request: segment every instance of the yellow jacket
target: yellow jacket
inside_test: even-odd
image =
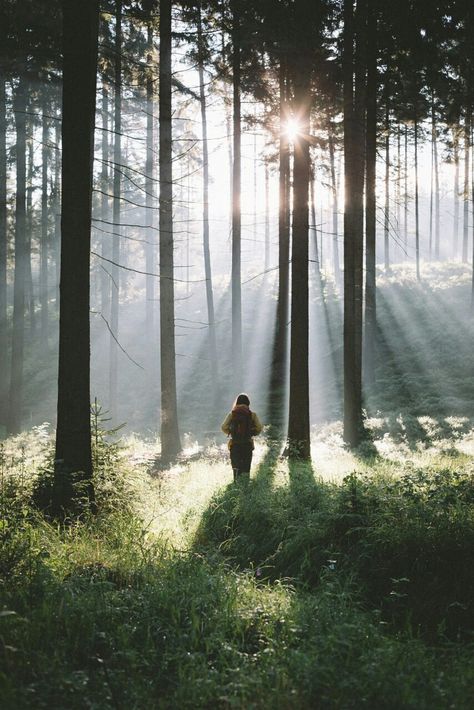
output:
[[[263,427],[256,413],[251,410],[252,426],[254,430],[256,436],[262,431]],[[221,426],[221,430],[228,436],[230,436],[230,426],[232,418],[232,411],[228,413]],[[229,449],[232,445],[232,441],[230,438],[229,443]],[[236,405],[240,407],[244,407],[247,409],[246,405]],[[253,437],[251,440],[253,446]]]

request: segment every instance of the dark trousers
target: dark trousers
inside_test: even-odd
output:
[[[238,443],[236,442],[232,444],[230,451],[231,464],[234,474],[234,482],[240,478],[249,479],[250,470],[253,452],[253,447],[251,442],[246,442]]]

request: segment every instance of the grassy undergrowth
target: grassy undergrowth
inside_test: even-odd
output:
[[[2,456],[0,554],[0,695],[2,708],[471,708],[474,703],[473,639],[474,511],[473,461],[462,440],[396,456],[397,444],[381,437],[378,456],[350,458],[336,447],[333,433],[316,452],[326,463],[290,467],[273,447],[264,450],[249,485],[233,486],[227,464],[218,451],[150,477],[145,463],[154,451],[135,440],[127,451],[101,455],[98,486],[104,513],[61,529],[48,521],[32,504],[32,490],[38,490],[38,470],[47,468],[48,438],[44,429],[6,444]],[[336,481],[320,475],[326,464],[331,449]]]

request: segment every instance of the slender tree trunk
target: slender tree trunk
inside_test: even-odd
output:
[[[7,168],[6,135],[7,124],[6,117],[6,81],[3,73],[0,69],[0,428],[6,427],[7,416],[8,388],[7,380],[8,366],[8,335],[7,330],[8,326],[7,315],[7,251],[8,237],[7,214]]]
[[[269,167],[267,162],[265,162],[265,223],[264,246],[264,264],[265,278],[270,264],[270,200],[269,177]]]
[[[240,34],[240,19],[238,11],[238,5],[234,0],[231,4],[232,10],[232,61],[233,83],[233,167],[232,210],[232,275],[231,279],[232,299],[232,362],[233,384],[234,390],[240,390],[242,386],[242,316],[241,293],[241,101]]]
[[[440,260],[440,186],[439,171],[438,148],[437,137],[436,116],[433,106],[433,146],[434,168],[434,198],[435,216],[434,245],[434,255],[436,260]]]
[[[102,81],[102,123],[101,142],[102,152],[101,185],[102,192],[101,199],[101,219],[105,222],[110,221],[109,206],[109,161],[110,157],[109,150],[109,89],[105,77]],[[107,318],[110,311],[110,297],[112,285],[108,271],[110,266],[106,260],[101,271],[101,313]],[[117,238],[113,235],[109,234],[103,234],[101,239],[102,245],[102,256],[106,259],[111,260],[112,256],[111,242]],[[115,231],[114,227],[109,231]]]
[[[202,133],[203,167],[203,180],[202,184],[203,194],[203,250],[206,285],[206,294],[209,334],[209,354],[211,370],[211,379],[213,383],[215,405],[218,403],[219,387],[219,375],[216,336],[214,303],[209,235],[209,159],[207,125],[206,99],[204,79],[204,50],[202,32],[201,7],[199,2],[198,11],[198,65],[200,100]]]
[[[396,217],[397,233],[399,244],[399,250],[400,252],[401,221],[401,132],[400,123],[397,126],[397,168],[396,191],[395,199],[396,201]]]
[[[14,96],[14,110],[16,130],[16,193],[14,255],[15,261],[13,296],[13,313],[11,375],[10,386],[8,428],[9,433],[14,434],[21,432],[23,392],[24,327],[25,315],[25,290],[27,273],[26,230],[26,86],[21,79]]]
[[[26,121],[27,151],[26,205],[26,227],[24,243],[25,255],[25,308],[29,316],[30,333],[33,338],[36,332],[36,320],[35,293],[32,270],[32,244],[35,231],[33,200],[34,149],[33,151],[34,135],[34,124],[30,121]],[[28,100],[25,109],[28,112]]]
[[[319,251],[318,236],[316,212],[315,197],[315,180],[314,171],[310,169],[310,178],[309,182],[310,198],[311,220],[312,234],[314,246],[315,264],[315,271],[320,277],[320,262]]]
[[[405,251],[407,251],[408,245],[408,127],[409,126],[405,125],[404,134],[404,241]]]
[[[284,404],[287,388],[288,328],[289,291],[290,224],[289,220],[290,200],[290,149],[286,126],[288,118],[287,91],[287,67],[286,58],[281,57],[279,71],[279,201],[278,228],[278,295],[275,330],[273,348],[273,354],[269,388],[270,393],[268,419],[278,433],[283,433],[284,425]]]
[[[322,227],[321,231],[319,243],[319,264],[320,272],[324,271],[324,235]],[[324,207],[322,199],[321,201],[320,220],[320,224],[323,225],[326,220],[324,213]],[[315,209],[316,212],[316,206]]]
[[[120,263],[121,249],[120,225],[121,221],[121,178],[122,146],[121,142],[122,122],[122,34],[122,0],[117,0],[116,11],[115,45],[114,66],[115,71],[114,84],[114,165],[113,194],[113,229],[115,233],[112,238],[112,260],[111,271],[112,279],[110,325],[111,332],[109,342],[110,363],[109,376],[109,408],[113,420],[117,417],[118,363],[118,352],[116,340],[119,336],[119,316],[120,276],[118,264]]]
[[[145,247],[146,279],[145,285],[146,305],[146,329],[149,338],[153,340],[155,329],[154,315],[155,289],[154,277],[150,274],[155,272],[154,220],[155,208],[155,187],[154,179],[155,165],[154,142],[154,99],[153,50],[153,24],[149,22],[147,28],[147,43],[148,47],[146,92],[147,96],[146,162],[145,171],[146,175],[145,184],[146,196],[147,240]]]
[[[253,237],[253,248],[254,254],[257,244],[258,235],[257,214],[258,199],[257,192],[257,121],[257,114],[256,107],[255,105],[253,114],[254,118],[253,135],[253,227],[252,231]]]
[[[41,231],[40,254],[40,286],[39,290],[41,313],[41,342],[43,346],[47,346],[49,318],[48,307],[49,302],[48,263],[49,241],[49,221],[48,198],[48,175],[50,151],[49,144],[49,124],[47,116],[47,101],[45,95],[43,101],[42,132],[42,182],[41,205]]]
[[[454,201],[453,236],[453,257],[457,259],[458,251],[459,229],[459,131],[457,126],[452,128],[453,140],[453,150],[454,172]]]
[[[365,103],[364,76],[365,13],[366,9],[363,0],[358,3],[356,16],[357,36],[355,60],[353,51],[354,31],[353,9],[351,0],[344,0],[344,48],[343,65],[344,87],[344,147],[345,169],[344,258],[344,440],[351,446],[357,446],[360,442],[363,434],[362,411],[361,363],[362,321],[362,296],[363,274],[362,264],[363,246],[363,217],[364,151],[363,107]],[[353,90],[353,76],[355,72],[355,81]]]
[[[288,119],[288,102],[287,71],[286,62],[282,60],[279,71],[280,109],[279,169],[279,240],[278,301],[277,324],[279,360],[283,369],[285,368],[287,352],[288,331],[287,326],[289,302],[289,271],[290,249],[290,147],[286,127]]]
[[[332,245],[334,268],[334,275],[337,287],[341,287],[341,273],[339,260],[338,229],[338,198],[336,174],[335,163],[335,151],[333,129],[331,121],[328,116],[328,141],[330,165],[331,181],[332,207]]]
[[[376,326],[376,177],[377,139],[377,47],[375,39],[377,35],[377,22],[372,1],[369,6],[368,21],[368,35],[370,39],[367,58],[368,63],[367,78],[366,109],[366,199],[365,211],[366,251],[365,255],[366,277],[365,289],[364,374],[366,382],[373,387],[375,380],[375,348]]]
[[[231,99],[228,84],[225,80],[223,83],[223,98],[225,118],[227,151],[229,172],[229,198],[230,202],[229,219],[229,234],[232,234],[232,204],[233,182],[233,171],[232,132]],[[222,39],[221,46],[222,56],[225,56],[225,47],[224,34],[222,34]]]
[[[176,381],[175,326],[174,309],[173,202],[172,151],[172,87],[171,83],[172,73],[171,19],[172,0],[161,0],[160,9],[159,118],[159,169],[160,191],[159,209],[160,225],[160,334],[161,356],[161,455],[163,463],[171,461],[181,449],[178,425]]]
[[[464,125],[464,183],[463,198],[464,202],[463,221],[463,232],[462,255],[462,262],[467,264],[468,258],[468,231],[469,209],[469,202],[470,160],[470,124],[469,113],[467,110]]]
[[[86,496],[93,503],[90,412],[90,246],[94,136],[99,8],[97,0],[86,0],[79,4],[64,0],[63,5],[63,30],[64,55],[63,65],[62,166],[61,250],[59,363],[57,425],[53,498],[53,509],[57,512],[75,510]]]
[[[309,145],[307,137],[310,133],[310,73],[306,70],[305,53],[298,57],[294,71],[294,93],[295,107],[299,122],[299,134],[294,143],[293,184],[292,256],[291,265],[291,318],[290,363],[289,420],[288,433],[288,451],[291,457],[306,460],[310,459],[309,376],[309,323],[308,284],[309,216],[308,193],[311,171]],[[304,3],[296,3],[297,16],[300,20]]]
[[[430,177],[430,196],[429,219],[429,256],[430,262],[432,258],[433,238],[433,218],[434,212],[433,208],[434,200],[434,131],[433,116],[432,119],[431,144],[431,154]]]
[[[472,231],[472,270],[471,299],[471,316],[474,316],[474,160],[471,163],[471,206],[473,218],[473,221],[471,229]],[[473,143],[473,136],[471,131],[471,146]]]
[[[387,102],[385,113],[385,186],[384,223],[384,266],[386,272],[390,271],[390,195],[390,132],[389,109]]]
[[[59,292],[60,270],[60,255],[61,233],[61,180],[60,176],[61,170],[61,123],[57,119],[55,129],[55,145],[56,143],[54,174],[54,197],[53,201],[54,221],[54,244],[53,248],[54,268],[54,282],[55,304],[55,311],[59,314]]]
[[[232,189],[233,181],[233,149],[232,128],[232,124],[230,104],[230,99],[228,96],[227,85],[225,82],[226,91],[224,100],[225,116],[226,125],[227,145],[229,172],[229,200],[230,204],[229,217],[229,236],[232,232],[232,201],[233,187]]]
[[[414,144],[415,162],[415,243],[416,265],[416,271],[417,279],[421,281],[420,266],[420,248],[419,225],[419,195],[418,172],[418,118],[415,113],[414,125],[415,145]]]
[[[190,154],[188,154],[186,169],[186,211],[188,222],[188,224],[192,217],[191,198],[191,182],[192,162]],[[191,289],[190,278],[191,248],[190,231],[188,227],[186,231],[186,256],[185,260],[186,266],[186,295],[189,297]]]

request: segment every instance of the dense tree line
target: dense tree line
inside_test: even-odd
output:
[[[27,424],[24,409],[25,351],[40,347],[51,359],[59,321],[59,385],[56,466],[57,480],[79,470],[90,481],[89,375],[90,310],[104,321],[109,342],[107,406],[115,422],[119,408],[119,357],[122,347],[122,315],[133,274],[144,276],[144,337],[157,348],[146,364],[148,396],[160,417],[162,460],[171,461],[181,449],[176,371],[177,315],[178,287],[193,284],[188,274],[178,278],[177,250],[190,263],[191,183],[200,180],[199,249],[208,341],[202,360],[215,413],[230,390],[245,387],[249,348],[242,321],[242,223],[249,211],[242,198],[242,136],[246,130],[260,131],[266,142],[262,156],[254,155],[254,183],[256,187],[258,159],[265,165],[265,243],[263,279],[270,273],[270,174],[278,185],[276,311],[267,381],[270,423],[287,438],[289,455],[310,458],[308,283],[331,273],[344,301],[344,439],[353,447],[363,440],[363,388],[378,388],[374,375],[378,349],[376,263],[382,261],[387,274],[396,260],[411,258],[420,281],[422,259],[472,261],[472,112],[474,103],[472,10],[467,0],[385,3],[378,0],[294,0],[171,2],[147,0],[88,0],[74,11],[72,1],[2,3],[0,46],[0,419],[7,432],[16,433]],[[212,258],[216,243],[209,212],[209,103],[220,100],[230,165],[230,322],[228,343],[219,339]],[[441,163],[453,165],[452,228],[443,234],[440,227]],[[428,143],[430,154],[429,226],[422,229],[420,209],[420,162]],[[329,254],[315,211],[324,173],[332,220]],[[190,106],[199,107],[198,128],[186,114]],[[136,114],[145,113],[145,130],[137,136]],[[189,83],[183,82],[177,65],[192,72]],[[66,506],[74,494],[71,488],[57,504]]]

